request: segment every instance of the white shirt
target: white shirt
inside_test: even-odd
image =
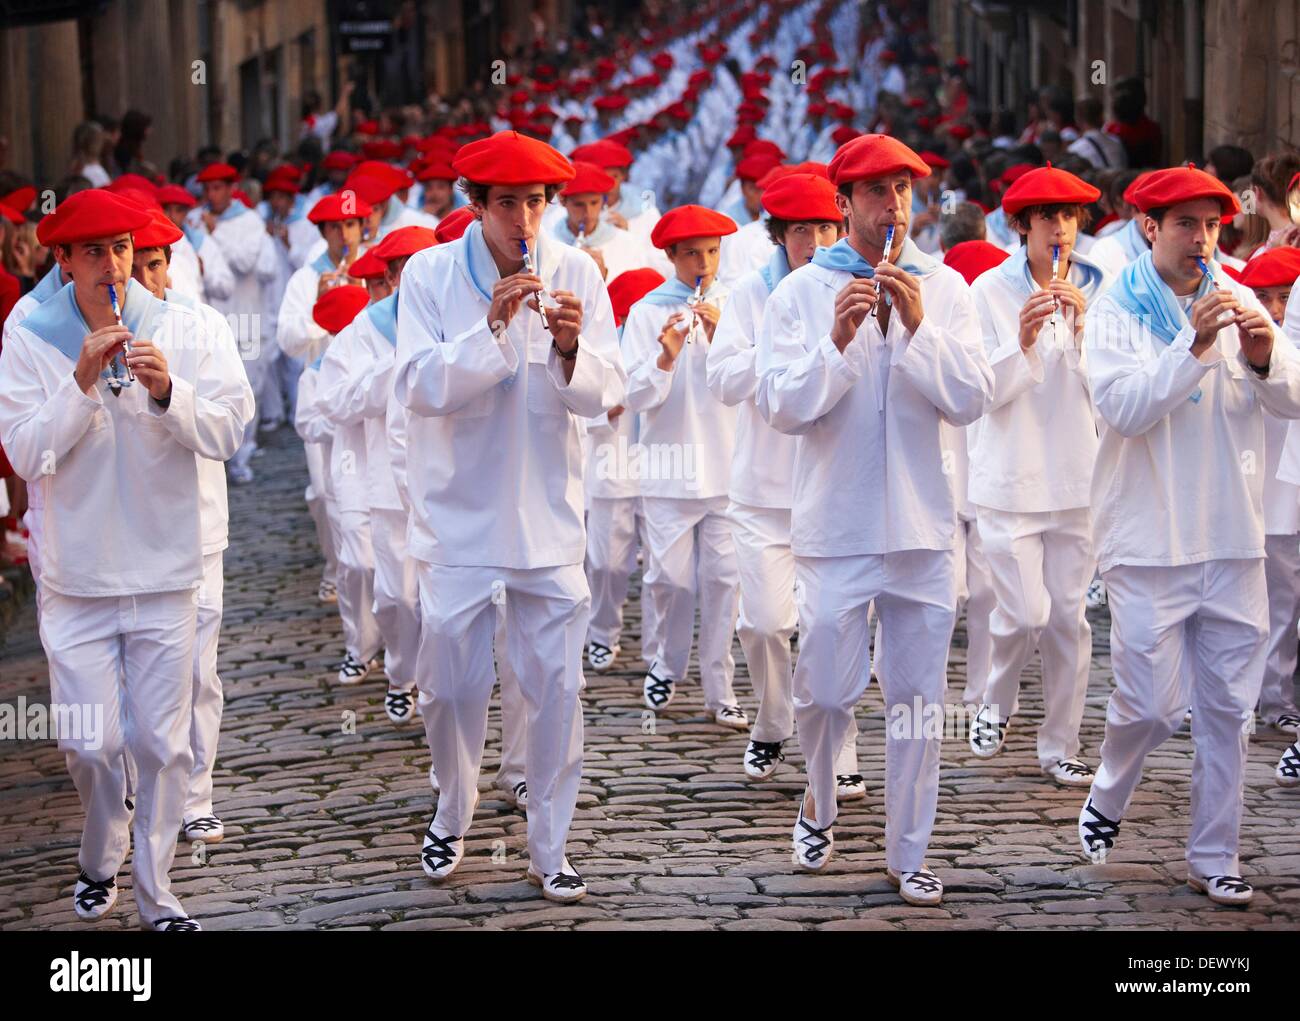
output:
[[[1086,160],[1094,167],[1101,169],[1124,169],[1127,165],[1127,155],[1122,142],[1119,137],[1096,128],[1092,128],[1087,130],[1068,146],[1068,152],[1079,156]]]
[[[1062,312],[1041,326],[1036,343],[1025,353],[1019,346],[1019,315],[1028,295],[1004,273],[994,270],[983,274],[970,286],[994,380],[991,406],[972,436],[970,459],[970,501],[976,505],[1009,512],[1036,513],[1088,507],[1098,442],[1082,346]],[[1076,285],[1081,282],[1081,271],[1072,263],[1070,271]]]
[[[215,228],[198,249],[200,258],[207,259],[208,243],[218,246],[234,277],[233,288],[227,296],[219,296],[208,290],[206,301],[224,315],[234,314],[249,317],[263,313],[262,291],[264,282],[269,282],[274,267],[264,258],[264,247],[267,237],[263,221],[254,211],[235,199],[225,213],[218,216]],[[204,232],[201,216],[206,207],[198,206],[186,218],[194,228]]]
[[[0,439],[17,473],[29,482],[31,512],[41,532],[42,586],[73,596],[118,596],[192,589],[202,580],[202,550],[197,455],[221,462],[234,454],[255,408],[247,380],[230,372],[223,341],[213,337],[196,311],[159,301],[132,280],[122,307],[127,322],[144,306],[148,335],[166,356],[173,383],[169,406],[162,410],[138,381],[113,398],[101,381],[88,396],[75,384],[73,359],[41,336],[55,335],[77,345],[89,331],[76,308],[71,285],[14,328],[0,355]]]
[[[591,258],[541,236],[533,261],[549,292],[568,289],[582,301],[584,317],[572,379],[566,384],[560,361],[536,311],[522,306],[497,341],[486,318],[491,305],[470,276],[468,245],[480,235],[473,224],[462,239],[415,253],[404,267],[398,303],[398,343],[393,377],[395,397],[412,412],[408,423],[407,474],[411,503],[410,554],[435,564],[529,569],[582,563],[585,552],[581,447],[575,416],[594,417],[625,401],[625,383],[608,296]],[[499,277],[484,244],[480,252],[489,265],[482,286],[489,295]]]
[[[1268,379],[1260,380],[1241,357],[1237,330],[1230,325],[1220,330],[1214,346],[1197,359],[1189,352],[1195,333],[1189,324],[1168,345],[1138,329],[1134,318],[1117,305],[1111,290],[1089,311],[1085,332],[1085,350],[1094,402],[1101,420],[1101,436],[1092,489],[1095,543],[1102,572],[1116,565],[1175,566],[1221,559],[1255,558],[1264,556],[1263,480],[1264,468],[1264,408],[1284,418],[1300,418],[1300,361],[1285,334],[1277,330]],[[1244,307],[1263,311],[1253,292],[1220,274],[1216,286],[1230,290]],[[1200,400],[1190,399],[1199,388]]]
[[[737,503],[758,507],[789,509],[792,504],[792,484],[796,442],[795,437],[776,431],[762,417],[753,399],[758,385],[755,344],[769,292],[763,276],[755,270],[741,278],[726,303],[707,355],[706,366],[708,387],[716,398],[726,405],[738,407],[735,447],[728,494]]]
[[[316,414],[333,424],[333,440],[329,462],[329,470],[335,498],[341,513],[368,514],[370,508],[366,484],[367,466],[367,449],[364,425],[361,415],[345,412],[339,403],[347,382],[354,359],[361,357],[356,338],[363,310],[352,323],[342,329],[328,345],[318,368],[313,403]]]
[[[797,437],[792,518],[792,549],[796,556],[848,556],[918,549],[952,550],[957,520],[952,478],[944,471],[942,420],[965,426],[982,414],[992,386],[992,374],[982,348],[974,305],[964,280],[952,269],[942,265],[920,280],[925,314],[915,334],[909,335],[896,311],[891,314],[887,338],[881,334],[878,320],[869,314],[842,355],[831,340],[836,295],[853,279],[849,273],[809,264],[787,275],[770,297],[759,334],[757,406],[767,423]]]
[[[762,268],[769,260],[776,247],[768,234],[765,214],[760,214],[759,218],[741,227],[735,233],[722,237],[718,275],[718,279],[729,287],[734,285],[743,277]]]
[[[738,411],[718,400],[708,388],[706,366],[710,345],[700,324],[691,343],[685,343],[672,367],[666,371],[656,365],[662,348],[657,339],[666,320],[675,313],[684,313],[690,322],[690,308],[684,303],[669,305],[653,304],[643,299],[632,306],[625,323],[623,340],[628,376],[627,407],[642,415],[640,439],[646,459],[640,480],[642,496],[697,500],[725,496],[729,490]],[[729,291],[716,280],[704,291],[702,301],[724,309]]]

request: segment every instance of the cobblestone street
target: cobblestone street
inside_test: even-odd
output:
[[[569,843],[570,857],[591,886],[588,898],[574,907],[548,904],[526,881],[525,821],[492,786],[501,722],[494,702],[479,805],[462,867],[444,886],[433,886],[421,872],[417,850],[434,803],[427,779],[429,758],[419,721],[398,728],[384,716],[382,677],[355,688],[338,687],[334,668],[343,651],[338,614],[315,598],[321,565],[302,493],[307,479],[301,444],[289,429],[268,438],[252,487],[231,489],[232,541],[226,556],[225,618],[220,659],[226,702],[216,774],[216,810],[226,824],[225,842],[205,848],[178,847],[173,888],[205,928],[678,928],[682,929],[1295,928],[1300,921],[1300,794],[1274,786],[1272,772],[1286,740],[1270,730],[1252,738],[1242,839],[1242,872],[1257,888],[1249,911],[1213,907],[1184,884],[1191,744],[1186,728],[1151,757],[1109,865],[1082,864],[1073,828],[1084,792],[1060,789],[1039,774],[1032,744],[1041,706],[1036,674],[1026,676],[1021,711],[1001,757],[978,763],[960,738],[944,745],[938,818],[929,859],[947,886],[942,909],[904,906],[884,877],[883,714],[874,686],[859,707],[859,749],[869,797],[841,809],[828,875],[797,874],[790,863],[790,834],[803,781],[797,741],[772,781],[754,786],[742,774],[745,734],[717,727],[705,713],[694,673],[669,712],[643,721],[636,599],[615,671],[587,677],[585,779]],[[81,818],[77,796],[54,742],[0,741],[0,928],[77,928],[71,902]],[[48,682],[31,603],[18,616],[0,660],[0,702],[47,702]],[[1085,760],[1095,766],[1110,686],[1106,614],[1093,613],[1095,656],[1083,731]],[[123,896],[100,929],[137,926],[129,866],[118,877]],[[737,642],[737,691],[751,717],[755,707]],[[949,692],[961,692],[963,633],[958,630]]]

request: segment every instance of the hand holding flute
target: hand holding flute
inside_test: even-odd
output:
[[[882,253],[881,265],[890,263],[895,232],[895,225],[891,223],[887,228]],[[873,317],[879,318],[880,301],[883,301],[886,305],[891,304],[891,299],[886,289],[880,288],[878,301],[872,309]]]

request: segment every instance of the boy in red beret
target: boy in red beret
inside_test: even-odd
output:
[[[1088,227],[1086,208],[1100,193],[1075,175],[1050,167],[1032,169],[1009,186],[1001,202],[1009,223],[1022,239],[1021,247],[995,269],[980,276],[971,288],[994,378],[992,406],[980,424],[977,443],[971,448],[969,493],[996,600],[991,617],[992,669],[968,739],[973,754],[989,759],[1001,751],[1018,698],[1021,674],[1036,650],[1041,653],[1044,716],[1036,737],[1040,769],[1061,785],[1089,785],[1094,773],[1077,755],[1091,656],[1091,632],[1085,617],[1085,597],[1097,565],[1092,549],[1089,483],[1097,451],[1093,409],[1081,350],[1086,309],[1110,284],[1105,272],[1075,248],[1080,232]]]
[[[783,757],[782,748],[794,733],[791,638],[795,630],[794,561],[790,548],[790,514],[795,440],[766,424],[753,401],[757,384],[755,343],[768,296],[790,272],[808,263],[818,248],[831,246],[843,235],[844,227],[830,179],[812,172],[785,175],[763,191],[764,226],[773,249],[766,265],[741,277],[724,307],[705,363],[709,391],[726,406],[738,408],[736,444],[730,472],[728,512],[736,553],[740,591],[738,631],[759,705],[742,762],[747,776],[757,781],[771,777]],[[841,800],[865,797],[865,786],[856,759],[856,727],[850,727],[836,765],[837,795]]]
[[[570,902],[585,896],[586,886],[564,854],[582,768],[582,656],[591,598],[582,567],[585,543],[579,418],[594,418],[624,401],[625,382],[606,291],[594,262],[584,254],[547,238],[540,230],[545,209],[574,168],[549,144],[506,130],[461,148],[453,162],[478,219],[458,241],[417,252],[404,267],[398,301],[394,394],[409,411],[406,473],[411,505],[409,553],[417,562],[423,625],[416,674],[426,735],[442,791],[420,855],[427,876],[442,881],[459,866],[474,812],[490,695],[495,678],[492,647],[497,613],[504,606],[508,657],[527,700],[528,876],[550,900]]]
[[[835,762],[870,674],[867,609],[874,601],[885,643],[875,654],[891,725],[887,736],[886,851],[888,875],[908,903],[934,906],[942,897],[942,882],[924,863],[936,809],[941,729],[923,722],[942,717],[946,659],[955,616],[956,499],[943,424],[967,425],[983,413],[992,383],[968,289],[959,274],[922,252],[908,238],[912,178],[931,172],[915,153],[887,135],[863,135],[841,148],[828,168],[849,235],[782,280],[768,300],[757,342],[757,408],[769,425],[796,438],[791,536],[799,592],[800,650],[794,676],[795,712],[809,779],[793,832],[794,860],[806,870],[824,869],[833,848],[832,825],[837,815]]]
[[[1240,875],[1238,845],[1248,725],[1260,693],[1266,655],[1268,610],[1264,563],[1266,548],[1260,469],[1245,469],[1265,452],[1264,410],[1287,419],[1300,417],[1300,362],[1250,290],[1227,278],[1213,259],[1222,217],[1241,211],[1236,197],[1218,179],[1193,168],[1180,167],[1149,174],[1133,193],[1151,249],[1127,267],[1089,313],[1084,340],[1089,379],[1100,422],[1100,443],[1092,494],[1095,542],[1113,621],[1111,651],[1116,689],[1110,699],[1100,767],[1079,818],[1079,844],[1091,860],[1103,860],[1115,841],[1148,754],[1179,730],[1190,704],[1196,750],[1192,775],[1191,826],[1186,853],[1189,884],[1218,903],[1245,904],[1254,891]]]
[[[214,813],[212,774],[215,762],[223,703],[222,685],[217,670],[217,653],[223,609],[223,551],[229,545],[226,473],[220,461],[197,455],[203,571],[203,583],[198,593],[193,669],[193,715],[189,734],[193,762],[182,820],[181,836],[184,841],[220,842],[224,835],[224,825]],[[175,292],[167,283],[172,246],[183,237],[182,231],[161,213],[155,212],[151,223],[133,234],[134,248],[132,278],[157,299],[195,310],[213,343],[213,357],[233,379],[248,380],[234,335],[226,319],[212,307]],[[133,771],[127,790],[136,790]]]
[[[668,211],[657,224],[651,238],[672,263],[676,274],[631,307],[622,338],[629,377],[627,408],[642,417],[639,449],[648,458],[639,470],[648,544],[644,587],[654,605],[659,632],[642,639],[654,652],[643,686],[645,705],[655,711],[667,708],[675,696],[677,683],[686,676],[697,604],[700,613],[699,664],[706,708],[720,725],[744,729],[749,723],[732,690],[734,663],[731,651],[739,594],[734,546],[726,510],[737,412],[718,401],[707,389],[706,358],[728,290],[716,280],[721,238],[736,231],[735,222],[723,214],[692,204]]]
[[[609,280],[628,270],[642,266],[647,260],[646,244],[626,230],[618,228],[603,216],[608,192],[616,185],[613,177],[597,166],[579,161],[574,163],[575,177],[565,185],[558,196],[566,215],[558,219],[553,228],[553,234],[561,242],[580,248],[596,262],[603,279]]]
[[[71,281],[12,330],[0,356],[0,439],[16,471],[32,487],[33,547],[39,550],[38,584],[42,641],[49,663],[52,699],[60,705],[103,708],[82,728],[58,736],[86,814],[73,904],[78,917],[91,921],[106,914],[117,900],[116,874],[131,846],[131,809],[124,801],[123,754],[128,750],[140,769],[133,858],[134,887],[142,925],[162,931],[197,930],[171,891],[168,875],[182,821],[191,766],[190,740],[196,599],[205,581],[197,456],[220,461],[232,456],[255,409],[247,381],[220,358],[221,344],[192,310],[158,300],[132,278],[132,232],[147,227],[151,215],[138,205],[100,189],[69,196],[41,225],[39,234]]]

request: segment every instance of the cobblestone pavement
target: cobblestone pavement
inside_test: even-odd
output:
[[[1036,675],[1026,677],[1020,718],[998,760],[978,763],[958,738],[944,745],[939,811],[929,858],[947,888],[941,909],[914,908],[901,903],[883,875],[883,714],[879,691],[871,687],[859,708],[859,749],[869,797],[842,809],[835,828],[836,854],[825,875],[796,874],[788,845],[803,774],[796,742],[772,781],[752,786],[743,775],[744,734],[717,727],[704,713],[697,683],[686,683],[672,710],[645,722],[640,701],[639,607],[631,600],[628,635],[615,672],[587,678],[585,776],[568,849],[591,889],[579,905],[550,905],[526,881],[525,821],[491,786],[500,731],[494,703],[479,804],[463,865],[447,884],[435,887],[422,874],[417,851],[434,802],[427,781],[429,757],[418,722],[397,728],[382,712],[383,679],[344,690],[332,678],[343,647],[337,614],[316,600],[320,561],[302,495],[306,477],[301,445],[288,429],[270,437],[252,487],[231,490],[232,544],[226,559],[225,621],[219,660],[227,698],[216,777],[216,808],[226,825],[226,841],[206,848],[178,847],[173,887],[206,928],[678,928],[682,929],[1295,928],[1300,919],[1300,795],[1274,786],[1271,774],[1286,740],[1263,729],[1251,743],[1242,844],[1243,869],[1258,889],[1249,911],[1213,907],[1184,884],[1191,742],[1186,728],[1152,756],[1109,865],[1084,865],[1073,849],[1081,793],[1057,788],[1038,774],[1032,736],[1042,707]],[[53,742],[0,741],[0,928],[76,928],[71,902],[81,815],[77,796]],[[30,605],[18,618],[0,659],[0,703],[48,700],[47,674]],[[1095,765],[1110,685],[1107,618],[1094,613],[1095,655],[1083,730],[1084,756]],[[117,909],[98,928],[137,925],[128,867]],[[960,692],[964,634],[958,629],[949,690]],[[751,715],[755,708],[737,644],[737,690]],[[349,713],[355,713],[355,733],[344,732]]]

